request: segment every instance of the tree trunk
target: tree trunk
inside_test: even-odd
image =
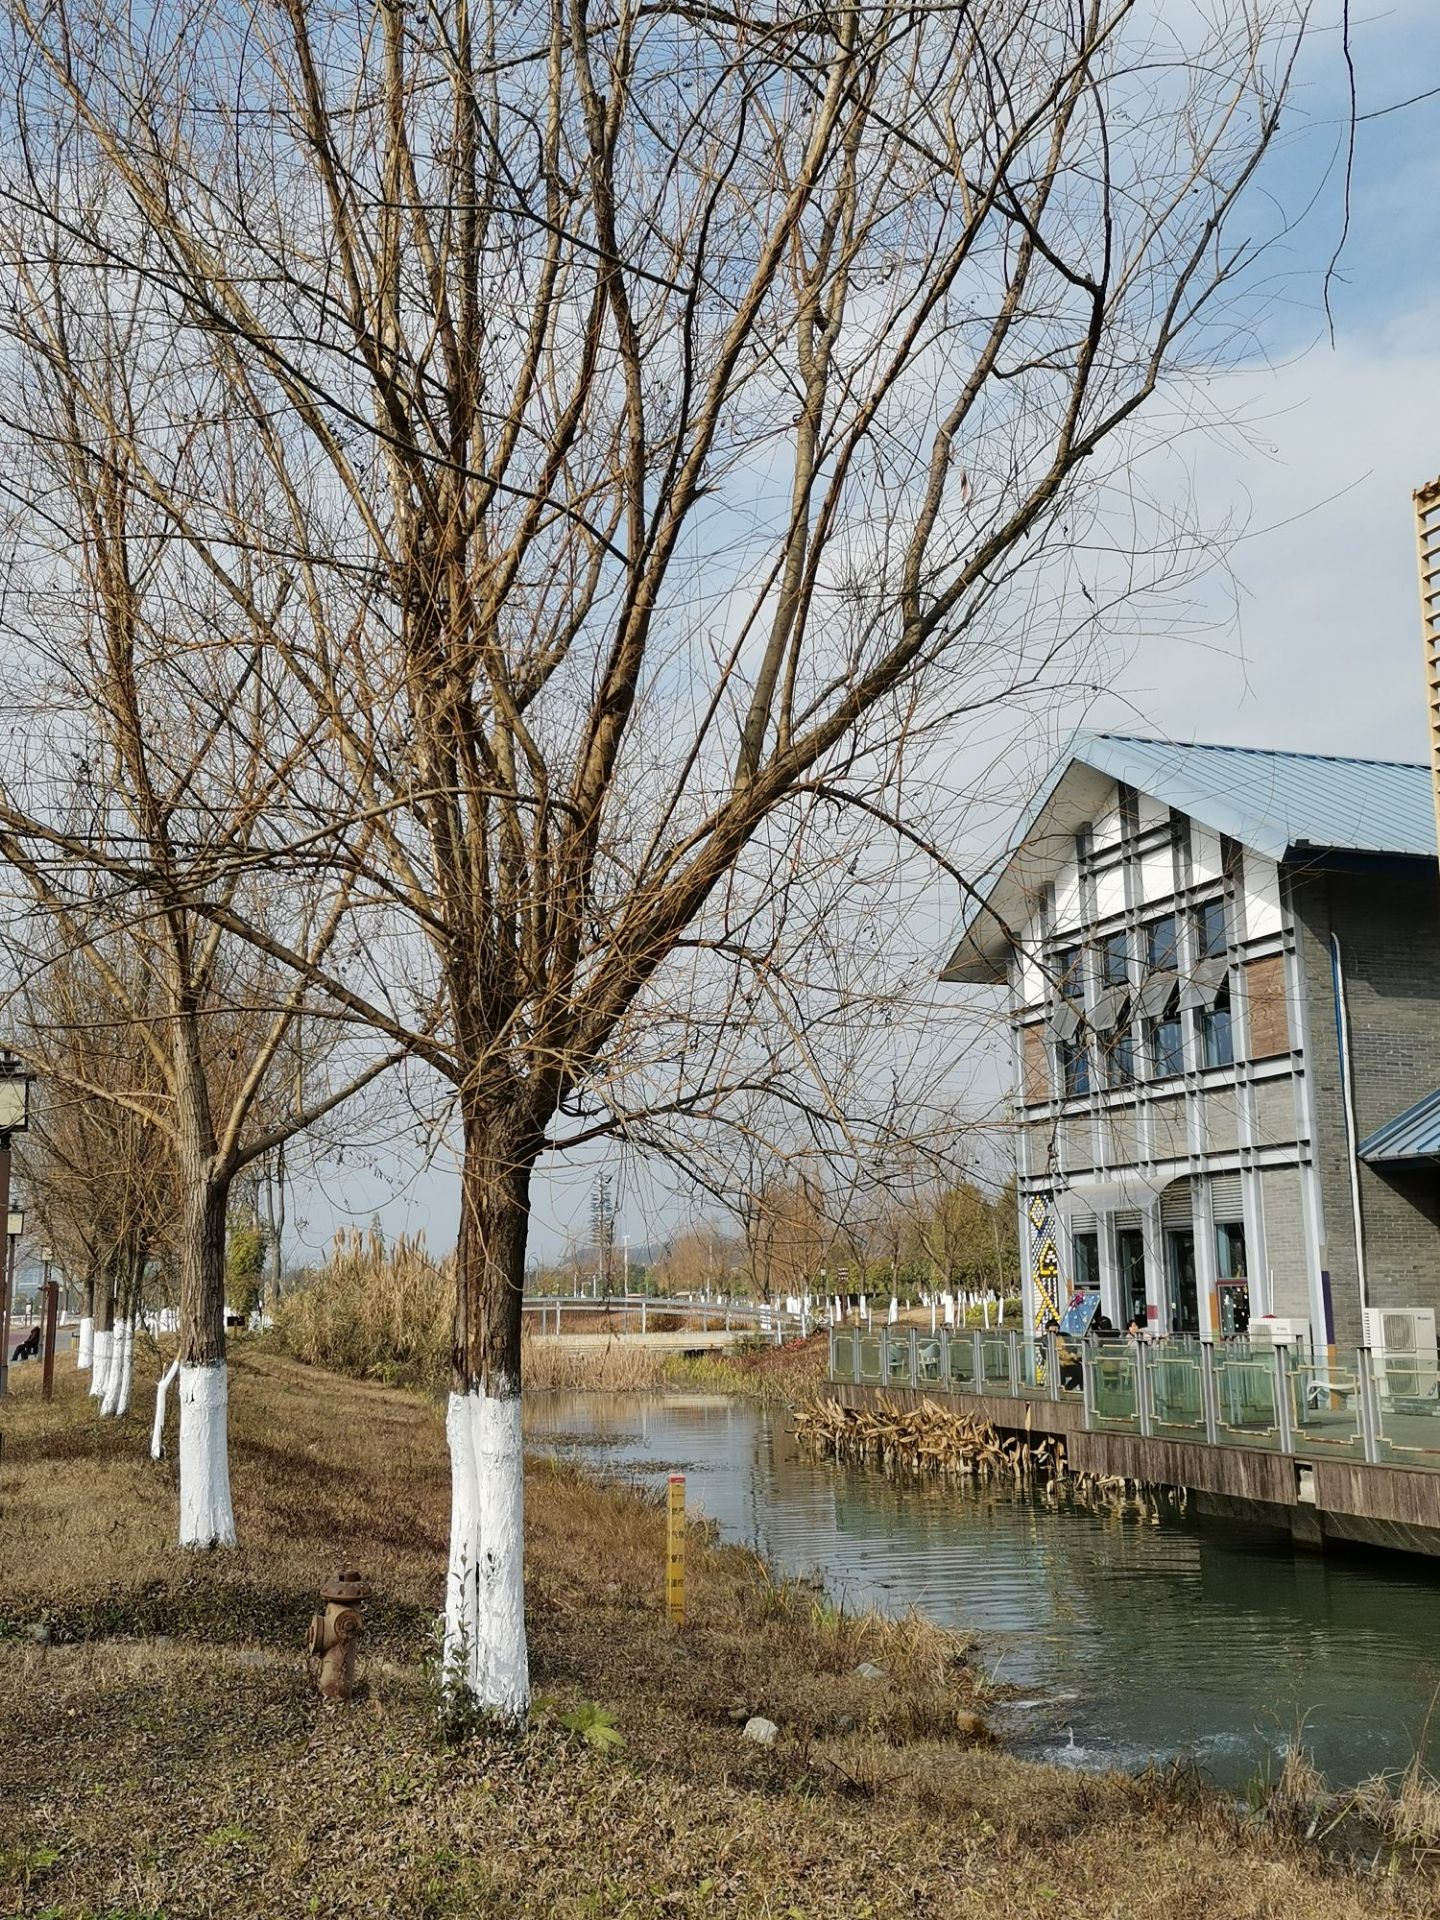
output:
[[[523,1592],[523,1461],[520,1395],[520,1331],[531,1173],[540,1143],[538,1133],[517,1126],[512,1117],[466,1110],[461,1219],[457,1251],[457,1317],[447,1428],[452,1470],[452,1508],[444,1651],[447,1684],[508,1723],[522,1722],[530,1703]]]
[[[95,1274],[93,1270],[87,1274],[85,1305],[79,1325],[76,1353],[77,1370],[90,1371],[93,1364],[93,1354],[97,1285]]]
[[[103,1401],[107,1388],[112,1357],[115,1295],[115,1276],[113,1271],[107,1271],[98,1279],[95,1304],[91,1375],[88,1391],[90,1395]]]
[[[179,1544],[200,1548],[235,1545],[235,1532],[228,1471],[228,1386],[224,1324],[225,1230],[229,1183],[208,1169],[183,1167],[185,1198],[180,1251],[180,1495]]]

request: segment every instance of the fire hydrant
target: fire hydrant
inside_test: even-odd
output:
[[[314,1613],[309,1629],[308,1652],[320,1659],[319,1690],[324,1699],[342,1702],[350,1700],[355,1680],[355,1654],[363,1623],[359,1603],[370,1597],[371,1588],[357,1570],[341,1572],[320,1589],[319,1598],[325,1603],[323,1612]]]

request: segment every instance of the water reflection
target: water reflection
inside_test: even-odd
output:
[[[1141,1765],[1148,1758],[1191,1753],[1219,1780],[1237,1785],[1253,1776],[1301,1726],[1318,1763],[1337,1785],[1410,1761],[1440,1679],[1431,1626],[1440,1580],[1424,1563],[1392,1559],[1337,1559],[1295,1551],[1288,1542],[1166,1515],[1158,1522],[1088,1513],[1006,1492],[892,1483],[878,1474],[821,1466],[798,1448],[783,1415],[717,1396],[555,1394],[526,1401],[531,1444],[578,1455],[653,1482],[676,1469],[688,1473],[690,1503],[786,1573],[818,1574],[828,1591],[850,1605],[921,1612],[981,1635],[987,1665],[1028,1697],[1014,1715],[1024,1746],[1079,1764]],[[1429,1735],[1430,1760],[1440,1760],[1440,1727]]]

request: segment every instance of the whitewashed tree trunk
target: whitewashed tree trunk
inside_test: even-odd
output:
[[[158,1461],[164,1457],[164,1435],[166,1408],[168,1394],[180,1371],[180,1362],[178,1356],[160,1378],[156,1390],[156,1400],[151,1439],[151,1458]]]
[[[447,1421],[452,1477],[452,1520],[445,1623],[444,1666],[449,1684],[465,1688],[477,1704],[511,1723],[524,1720],[530,1701],[523,1586],[523,1450],[519,1392],[494,1395],[477,1388],[450,1396]]]
[[[103,1417],[113,1417],[117,1411],[118,1399],[123,1372],[123,1356],[125,1333],[125,1320],[121,1318],[115,1321],[108,1347],[105,1383],[99,1410]]]
[[[135,1322],[133,1315],[124,1320],[119,1373],[113,1389],[114,1404],[111,1410],[115,1417],[123,1417],[129,1413],[132,1393]]]
[[[223,1360],[209,1364],[180,1367],[179,1516],[179,1541],[182,1546],[205,1548],[234,1545],[236,1539],[228,1470],[228,1368]]]
[[[101,1399],[103,1408],[103,1399],[107,1389],[110,1360],[114,1337],[112,1328],[95,1328],[93,1338],[91,1378],[88,1389],[89,1395]]]
[[[94,1339],[94,1315],[87,1315],[82,1317],[79,1323],[76,1353],[76,1362],[77,1370],[88,1371],[92,1368]]]

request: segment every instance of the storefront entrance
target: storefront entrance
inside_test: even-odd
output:
[[[1116,1245],[1119,1279],[1121,1326],[1127,1326],[1133,1321],[1143,1329],[1147,1323],[1147,1300],[1143,1233],[1137,1229],[1119,1229],[1116,1234]]]

